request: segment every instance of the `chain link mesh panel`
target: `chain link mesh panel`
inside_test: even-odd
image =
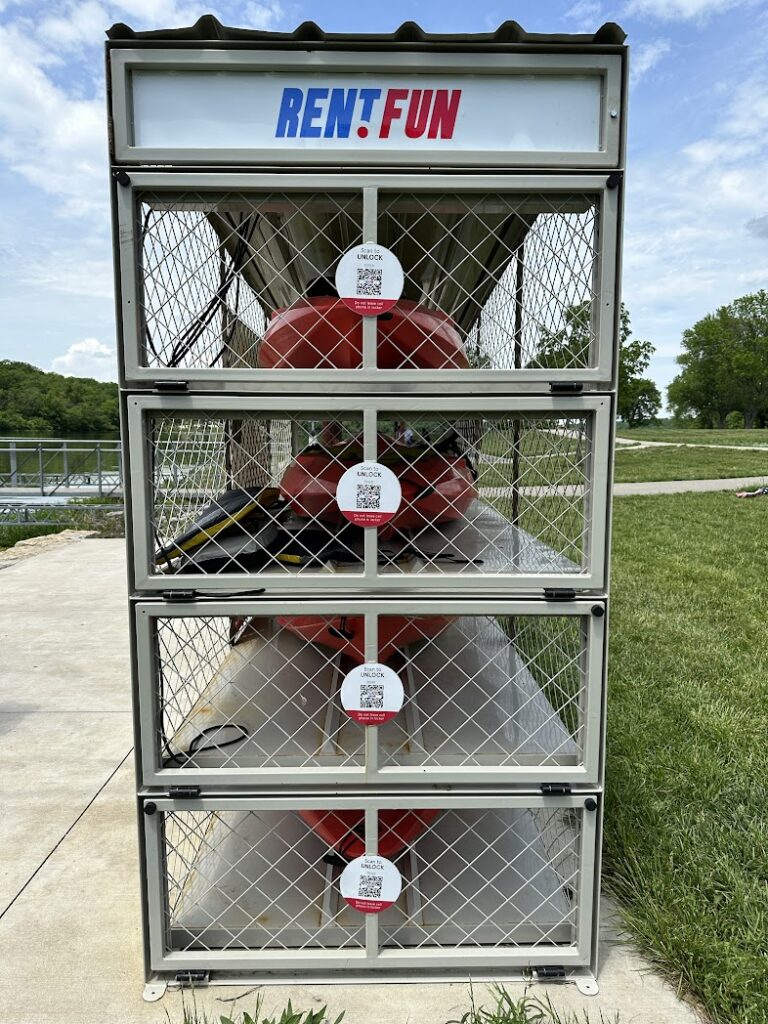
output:
[[[582,812],[563,809],[499,809],[442,811],[397,862],[406,882],[397,909],[400,913],[382,921],[382,946],[403,948],[488,946],[499,947],[526,945],[541,948],[576,944]]]
[[[241,768],[312,768],[323,765],[336,768],[363,765],[364,737],[360,728],[351,728],[339,702],[339,688],[349,666],[338,650],[304,639],[299,628],[303,619],[254,616],[226,618],[202,617],[157,619],[154,633],[157,663],[158,747],[165,767],[193,769],[223,768],[235,774]],[[320,616],[312,621],[312,630],[323,634],[335,629],[345,616]]]
[[[299,515],[281,493],[286,474],[300,451],[322,447],[329,465],[339,475],[348,467],[336,449],[354,441],[362,435],[362,414],[355,414],[323,423],[287,413],[275,419],[245,412],[227,420],[215,415],[187,416],[169,413],[151,419],[145,438],[149,447],[153,534],[155,545],[155,564],[161,572],[199,575],[285,573],[323,570],[331,561],[358,568],[362,562],[357,537],[329,528],[320,515],[307,514],[303,494],[311,489],[312,480],[302,476],[295,502]],[[323,487],[311,497],[323,510],[335,500],[335,488]]]
[[[379,759],[382,766],[448,767],[465,768],[494,767],[507,769],[510,782],[519,767],[573,767],[584,763],[584,718],[587,705],[588,685],[583,624],[579,617],[529,616],[461,616],[451,619],[447,626],[435,635],[398,649],[390,663],[404,681],[406,696],[401,714],[379,730]]]
[[[464,809],[446,805],[422,811],[379,811],[379,845],[397,849],[391,856],[404,879],[399,901],[378,916],[380,948],[405,950],[481,948],[514,950],[524,946],[545,953],[556,948],[576,947],[582,881],[580,874],[583,810],[548,805]],[[355,835],[363,835],[364,811],[315,811],[310,815],[291,810],[176,810],[163,812],[161,839],[165,946],[172,952],[250,950],[256,955],[262,950],[363,949],[365,942],[364,916],[346,904],[339,891],[339,878],[345,861],[324,837],[343,821]],[[404,844],[402,837],[418,820],[420,833]]]
[[[405,297],[448,316],[460,332],[468,365],[476,369],[583,369],[595,363],[596,342],[595,321],[598,207],[596,198],[580,195],[450,193],[381,194],[379,218],[379,241],[398,254],[406,274]],[[402,349],[402,368],[417,366],[413,353]]]
[[[195,950],[360,948],[364,943],[364,924],[360,916],[346,913],[346,904],[335,898],[331,880],[338,870],[322,861],[327,848],[294,811],[179,811],[164,814],[162,839],[165,870],[165,936],[168,950],[180,951]]]
[[[362,241],[362,192],[162,192],[140,192],[137,197],[141,364],[154,369],[360,369],[362,365],[362,322],[339,302],[333,279],[340,256]],[[405,271],[405,286],[401,303],[378,320],[378,369],[582,370],[596,364],[599,197],[587,193],[379,193],[378,242],[394,250]]]
[[[143,356],[146,366],[177,368],[246,368],[259,366],[259,351],[269,318],[279,309],[291,305],[324,279],[328,279],[344,251],[362,241],[362,200],[360,194],[234,193],[173,194],[141,193],[138,198]]]
[[[380,558],[389,571],[434,573],[457,572],[464,574],[577,573],[586,565],[587,500],[591,484],[591,443],[587,415],[571,416],[557,414],[549,416],[514,415],[463,420],[447,415],[415,415],[399,421],[379,416],[380,461],[395,455],[403,444],[423,453],[411,473],[404,473],[403,502],[390,530],[381,531]]]

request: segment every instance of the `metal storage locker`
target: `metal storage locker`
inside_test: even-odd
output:
[[[129,573],[147,998],[158,998],[169,980],[377,979],[562,977],[596,993],[612,456],[617,358],[627,52],[619,26],[606,25],[593,36],[529,36],[511,21],[487,36],[431,36],[407,24],[391,36],[328,35],[309,23],[290,34],[227,29],[209,17],[187,32],[141,34],[115,25],[107,49],[122,424],[127,483]],[[340,480],[370,463],[397,496],[380,514],[380,492],[358,482],[364,516],[343,503]],[[339,267],[361,252],[391,269],[367,268],[347,287]],[[382,897],[385,873],[398,884]]]

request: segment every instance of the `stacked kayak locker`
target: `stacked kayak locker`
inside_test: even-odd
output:
[[[403,27],[395,38],[263,33],[226,29],[208,18],[207,28],[149,39],[116,25],[108,44],[122,420],[127,471],[128,542],[147,998],[157,998],[168,981],[307,978],[563,977],[594,993],[602,806],[611,460],[616,367],[626,48],[619,27],[607,25],[592,37],[529,37],[510,22],[491,35],[435,38]],[[515,130],[502,129],[489,113],[514,107]]]

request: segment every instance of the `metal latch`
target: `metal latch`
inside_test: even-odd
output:
[[[188,385],[186,381],[180,380],[165,380],[156,380],[153,384],[153,389],[158,392],[186,392],[188,389]]]
[[[198,969],[189,969],[176,972],[175,979],[179,985],[196,987],[208,985],[210,980],[210,971]]]
[[[583,383],[577,382],[562,381],[560,382],[550,382],[550,390],[552,394],[572,394],[581,393],[583,390]]]
[[[571,784],[569,783],[542,783],[540,787],[542,794],[546,795],[555,796],[570,795],[572,791]]]
[[[169,787],[169,798],[178,800],[185,799],[196,799],[200,797],[201,791],[200,786],[186,785],[174,786]]]
[[[576,597],[576,593],[574,589],[570,588],[544,588],[544,594],[545,600],[552,601],[573,601]]]

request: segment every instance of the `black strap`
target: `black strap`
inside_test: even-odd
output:
[[[240,743],[250,735],[248,729],[236,723],[226,723],[207,727],[193,738],[187,750],[174,753],[170,749],[168,742],[164,744],[169,756],[165,766],[173,766],[174,761],[178,767],[183,767],[193,759],[195,754],[209,750],[217,750]],[[240,734],[233,739],[220,743],[214,743],[206,745],[200,745],[202,740],[210,733],[219,731],[223,729],[234,729]]]

